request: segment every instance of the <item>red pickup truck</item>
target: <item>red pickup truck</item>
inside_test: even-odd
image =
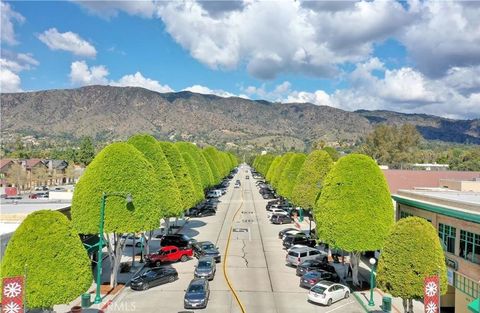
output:
[[[179,248],[175,246],[165,246],[160,249],[157,253],[149,254],[146,257],[147,263],[152,264],[159,267],[162,263],[171,262],[175,262],[179,261],[186,262],[189,258],[193,256],[193,252],[192,248]]]

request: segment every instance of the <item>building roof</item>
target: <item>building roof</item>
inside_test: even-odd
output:
[[[440,179],[472,180],[476,178],[480,178],[480,172],[468,171],[436,171],[414,170],[396,170],[386,169],[382,170],[388,183],[391,194],[397,193],[399,189],[412,189],[419,186],[426,187],[439,187]]]
[[[13,160],[11,159],[1,159],[0,162],[0,170],[3,170],[6,166],[11,164],[12,162],[13,164]]]
[[[40,163],[44,165],[45,165],[42,161],[41,159],[28,159],[24,161],[26,162],[26,168],[29,169],[35,166]]]
[[[423,188],[425,189],[407,190],[399,190],[398,193],[393,195],[392,198],[396,201],[400,203],[440,214],[480,224],[480,193],[476,192],[467,192],[457,191],[441,188]]]

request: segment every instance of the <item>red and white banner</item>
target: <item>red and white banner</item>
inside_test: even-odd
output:
[[[424,279],[424,301],[425,313],[436,313],[440,312],[439,305],[439,296],[440,298],[439,291],[440,291],[439,278],[438,276],[432,276]]]
[[[22,276],[3,278],[2,297],[2,313],[24,313],[24,277]]]

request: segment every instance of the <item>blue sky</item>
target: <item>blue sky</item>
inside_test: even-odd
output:
[[[188,90],[204,93],[285,102],[309,102],[319,105],[328,105],[346,110],[367,109],[383,109],[416,113],[426,113],[456,118],[478,118],[480,114],[480,43],[479,24],[480,6],[460,3],[442,3],[409,1],[408,5],[392,1],[346,2],[261,1],[175,2],[138,1],[40,2],[2,1],[1,82],[2,92],[13,92],[78,87],[91,84],[126,85],[140,86],[160,92]]]

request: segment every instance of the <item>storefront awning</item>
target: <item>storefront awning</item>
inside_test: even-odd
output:
[[[474,313],[480,313],[480,298],[478,298],[469,303],[468,307],[469,311],[473,312]]]

